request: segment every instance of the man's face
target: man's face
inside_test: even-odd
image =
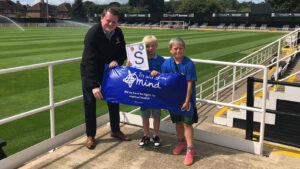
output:
[[[171,54],[176,58],[180,58],[184,56],[185,49],[184,45],[176,43],[174,43],[171,48],[170,51]]]
[[[101,22],[102,26],[106,33],[110,34],[117,26],[118,22],[118,16],[113,15],[110,13],[108,11],[104,17],[101,17]]]

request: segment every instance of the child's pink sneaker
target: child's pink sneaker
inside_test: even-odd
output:
[[[186,155],[184,162],[185,165],[191,165],[193,163],[194,149],[190,150],[187,150]]]
[[[177,155],[181,153],[182,151],[182,150],[186,149],[187,146],[186,142],[182,142],[176,146],[173,150],[173,154]]]

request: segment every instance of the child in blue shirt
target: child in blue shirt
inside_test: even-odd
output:
[[[170,40],[169,47],[170,52],[172,55],[172,57],[168,59],[163,63],[162,68],[162,73],[175,73],[175,72],[183,74],[186,78],[187,82],[187,94],[184,102],[181,108],[184,111],[194,111],[196,104],[196,95],[195,82],[197,78],[196,72],[194,64],[188,57],[184,56],[185,48],[185,43],[183,39],[179,38],[173,38]],[[170,111],[171,121],[176,124],[176,134],[178,139],[180,143],[173,150],[173,154],[180,154],[186,147],[187,149],[186,156],[184,162],[185,165],[191,165],[193,162],[194,149],[193,148],[193,128],[192,124],[194,123],[193,118],[193,113],[188,113],[192,116],[184,115],[184,112],[178,112]]]
[[[154,120],[153,123],[154,129],[152,139],[153,137],[154,148],[159,148],[160,146],[160,139],[158,135],[160,124],[161,109],[157,109],[145,107],[141,107],[141,110],[142,114],[141,114],[143,121],[144,136],[142,138],[139,144],[140,147],[144,147],[146,145],[150,143],[150,135],[149,128],[150,124],[149,123],[149,119],[151,115],[151,113]],[[161,73],[161,67],[165,59],[163,57],[156,54],[156,50],[158,46],[157,39],[154,35],[148,35],[143,38],[143,42],[145,43],[149,66],[149,71],[151,71],[151,76],[156,76],[160,71]],[[128,61],[126,65],[131,67],[131,63]]]

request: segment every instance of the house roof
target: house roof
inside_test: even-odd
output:
[[[11,9],[24,10],[24,6],[21,4],[14,3],[13,1],[9,0],[0,0],[0,9],[4,9],[2,10],[6,9],[11,10]]]
[[[71,5],[67,3],[62,3],[64,4],[59,5],[57,9],[58,12],[70,12],[71,10]]]
[[[26,10],[30,12],[31,11],[42,11],[42,10],[46,11],[47,7],[47,4],[45,3],[38,2],[40,3],[37,3],[31,7],[30,7]],[[55,6],[49,5],[48,6],[48,10],[51,11],[55,10]]]

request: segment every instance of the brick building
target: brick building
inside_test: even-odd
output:
[[[4,16],[17,18],[18,17],[22,17],[26,16],[26,8],[28,8],[24,5],[20,4],[20,3],[18,0],[15,4],[13,1],[9,0],[0,0],[0,15],[2,15]]]
[[[70,19],[71,5],[67,3],[64,3],[60,5],[57,7],[57,13],[56,18],[63,19]]]
[[[47,3],[44,2],[44,0],[39,0],[41,1],[31,7],[27,8],[27,11],[26,16],[33,18],[47,18]],[[48,3],[48,10],[49,18],[55,18],[56,16],[56,6],[50,5]]]

